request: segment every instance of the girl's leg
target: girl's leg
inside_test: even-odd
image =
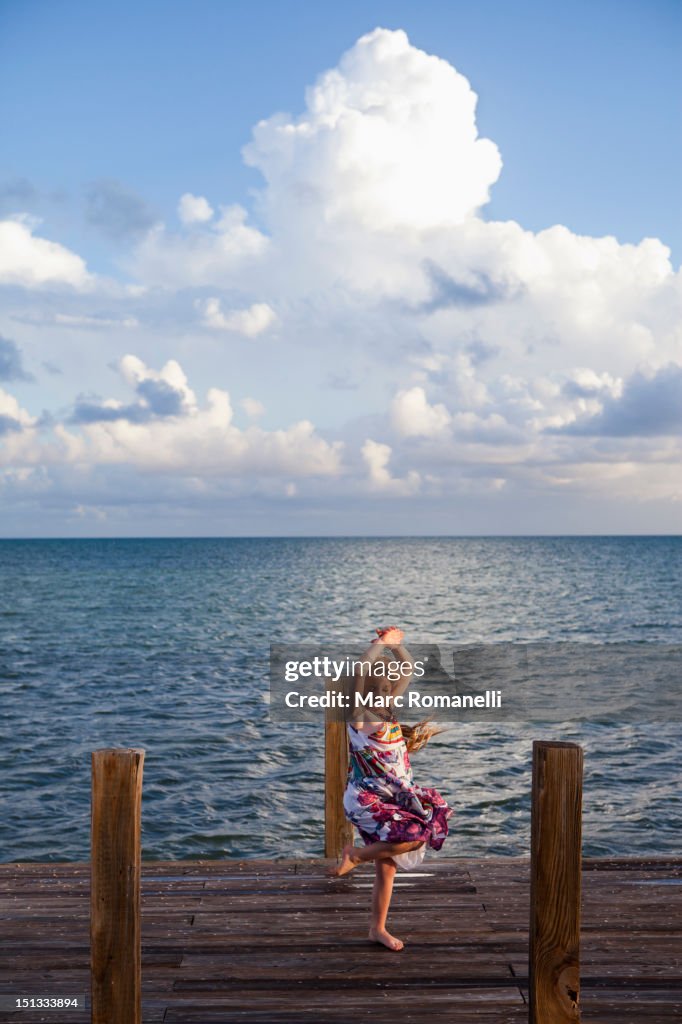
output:
[[[390,949],[397,951],[403,948],[403,942],[390,934],[386,928],[386,920],[391,898],[394,878],[398,867],[391,858],[381,858],[375,860],[375,877],[372,898],[372,911],[369,932],[369,938],[376,942],[382,943]]]
[[[349,844],[344,848],[340,864],[335,868],[329,870],[328,874],[335,876],[340,876],[350,871],[363,861],[385,859],[416,849],[424,844],[420,841],[410,842],[392,842],[379,841],[363,847],[356,847]]]

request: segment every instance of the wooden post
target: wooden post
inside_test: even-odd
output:
[[[353,843],[353,827],[346,817],[343,808],[343,798],[347,780],[348,762],[348,743],[345,720],[340,720],[340,714],[328,710],[326,714],[325,731],[325,858],[339,858],[345,844]],[[327,691],[337,688],[327,679]]]
[[[581,827],[583,751],[577,744],[535,741],[533,747],[529,971],[529,1024],[561,1024],[580,1021],[579,994],[579,941],[581,886]]]
[[[140,749],[100,749],[92,753],[91,854],[91,972],[92,1024],[141,1024],[141,943],[140,898],[141,854],[140,848],[142,779],[144,751]]]

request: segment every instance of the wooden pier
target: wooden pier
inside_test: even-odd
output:
[[[388,926],[407,943],[401,952],[393,953],[366,940],[373,869],[365,864],[340,880],[325,877],[330,860],[142,861],[141,883],[142,1019],[147,1024],[351,1024],[356,1021],[374,1024],[519,1024],[528,1020],[528,953],[530,877],[529,858],[451,859],[428,853],[420,873],[398,872]],[[666,1024],[682,1020],[682,858],[678,859],[585,859],[582,864],[581,947],[581,1018],[584,1024]],[[86,1011],[0,1011],[1,1021],[83,1024],[90,1019],[90,863],[0,864],[1,904],[0,995],[88,996]]]

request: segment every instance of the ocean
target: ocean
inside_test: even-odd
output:
[[[104,746],[142,747],[145,751],[142,815],[143,859],[322,856],[324,834],[322,722],[273,722],[269,715],[269,644],[369,642],[375,626],[398,623],[405,631],[405,642],[456,644],[513,642],[682,643],[682,537],[495,537],[487,538],[341,538],[0,540],[1,861],[87,860],[89,856],[90,752]],[[529,850],[531,749],[533,738],[577,741],[585,750],[583,849],[586,856],[680,853],[682,725],[648,708],[639,722],[582,719],[548,724],[455,722],[412,758],[415,781],[438,788],[455,809],[442,856],[522,855]],[[637,686],[637,678],[622,678],[623,692]]]

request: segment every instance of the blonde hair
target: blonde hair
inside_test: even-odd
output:
[[[445,729],[427,724],[432,720],[428,718],[420,721],[414,725],[400,724],[401,731],[409,753],[414,753],[426,745],[432,737],[446,730]],[[387,679],[387,675],[378,673],[374,675],[374,667],[378,661],[382,661],[388,665],[395,660],[385,655],[380,655],[370,667],[366,677],[366,685],[374,690],[376,681]]]
[[[424,719],[414,725],[401,724],[401,731],[405,739],[407,751],[412,753],[417,751],[427,744],[433,736],[445,731],[443,728],[428,725],[429,719]]]

